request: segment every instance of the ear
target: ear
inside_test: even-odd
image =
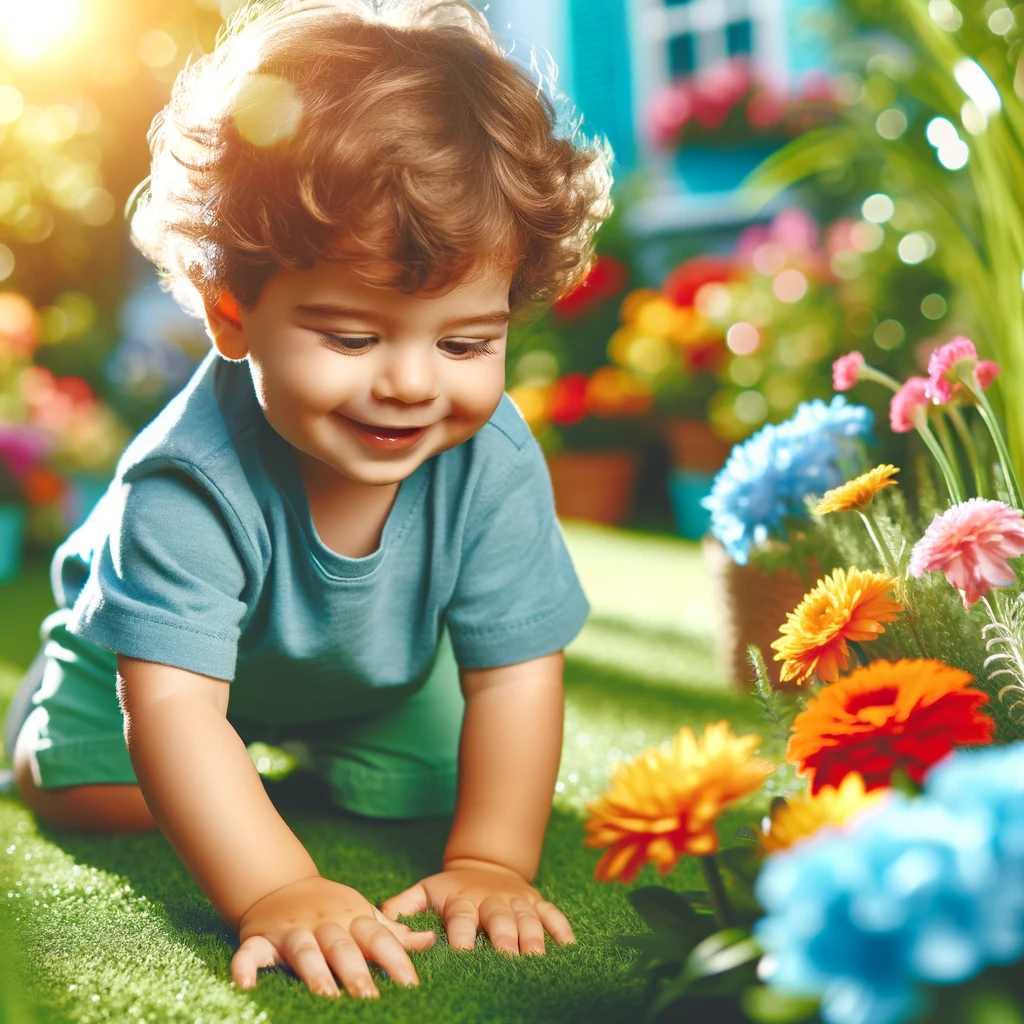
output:
[[[248,353],[248,346],[245,340],[238,303],[228,292],[224,291],[216,302],[204,301],[206,315],[207,331],[219,353],[228,360],[237,361],[244,360]]]

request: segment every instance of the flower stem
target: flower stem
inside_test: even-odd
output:
[[[869,663],[866,653],[861,643],[853,640],[847,640],[846,642],[856,655],[862,667],[866,667]]]
[[[961,493],[966,493],[957,453],[944,416],[941,411],[934,421],[939,439],[958,487]]]
[[[978,402],[978,410],[993,439],[1011,501],[1018,510],[1024,508],[1024,503],[1021,498],[1021,490],[1012,466],[1012,461],[1004,438],[993,409],[984,391],[977,379],[976,372],[972,371],[972,380],[965,382]]]
[[[733,927],[735,923],[733,912],[714,853],[699,857],[710,900],[712,906],[716,923],[720,929]]]
[[[862,511],[858,509],[857,512],[860,516],[871,540],[879,554],[882,566],[889,575],[895,578],[899,576],[896,560],[884,539],[876,521],[869,511]]]
[[[870,366],[866,365],[861,368],[859,375],[861,380],[870,380],[883,385],[895,393],[899,392],[901,386],[899,382],[887,374]]]
[[[971,432],[967,425],[959,408],[951,404],[947,409],[954,427],[966,452],[971,467],[977,496],[982,497],[988,497],[988,474],[983,464]]]
[[[942,473],[948,491],[953,504],[960,504],[964,499],[962,493],[958,487],[950,466],[940,445],[924,421],[918,428],[918,432],[938,464]]]

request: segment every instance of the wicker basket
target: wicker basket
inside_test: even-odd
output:
[[[799,604],[808,589],[807,583],[796,573],[788,570],[766,574],[753,565],[741,566],[732,561],[719,541],[709,536],[703,542],[704,560],[710,579],[716,611],[716,640],[719,659],[728,680],[737,688],[748,689],[753,685],[754,675],[747,656],[747,646],[752,643],[759,647],[765,660],[772,683],[779,687],[781,663],[774,661],[774,653],[770,644],[779,637],[779,628],[785,623],[787,614]]]

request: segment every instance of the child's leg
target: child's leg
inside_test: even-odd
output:
[[[4,733],[17,737],[13,751],[9,751],[20,793],[38,815],[51,823],[69,827],[111,831],[148,829],[155,827],[137,784],[124,739],[123,720],[116,694],[116,656],[66,632],[67,609],[53,613],[44,623],[43,647],[18,693],[24,698],[10,710]]]
[[[314,768],[328,779],[334,802],[343,809],[371,817],[410,818],[453,813],[455,805],[459,738],[465,705],[450,639],[446,629],[442,634],[434,665],[423,686],[390,710],[332,724],[330,736],[313,739],[304,737],[314,757]]]

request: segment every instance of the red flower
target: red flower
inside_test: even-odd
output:
[[[693,306],[697,292],[707,283],[724,283],[733,279],[735,272],[734,264],[731,260],[712,256],[699,256],[685,262],[673,270],[665,280],[662,291],[678,307],[688,307]]]
[[[581,373],[574,373],[557,380],[553,386],[550,420],[559,426],[570,426],[583,420],[587,414],[587,399],[588,377]]]
[[[838,787],[847,774],[856,771],[863,776],[868,790],[890,785],[894,771],[901,768],[914,782],[921,783],[930,768],[957,746],[991,743],[994,730],[993,720],[978,709],[989,700],[987,693],[968,688],[973,681],[969,673],[931,659],[907,659],[896,662],[876,661],[821,689],[794,721],[786,758],[811,780],[812,793],[818,793],[824,785]]]
[[[622,291],[628,280],[628,272],[623,264],[610,256],[600,255],[596,260],[580,284],[573,290],[556,301],[552,308],[559,318],[566,320],[576,319],[606,300],[612,298]]]

